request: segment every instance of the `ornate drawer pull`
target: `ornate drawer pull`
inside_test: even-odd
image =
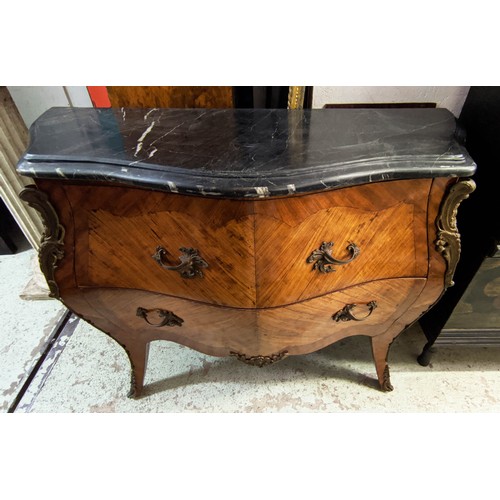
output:
[[[143,318],[146,322],[152,326],[156,327],[171,326],[182,326],[184,320],[173,313],[173,312],[161,309],[152,309],[148,310],[141,307],[137,307],[136,315]],[[158,317],[162,318],[159,323],[152,323],[148,318],[148,314],[152,312],[156,312]]]
[[[333,315],[331,318],[337,322],[342,321],[348,321],[352,320],[357,321],[362,321],[367,319],[372,313],[375,308],[377,308],[377,303],[374,301],[372,301],[366,304],[369,311],[368,314],[362,317],[356,317],[352,314],[352,310],[358,305],[356,304],[347,304],[344,308]]]
[[[164,247],[158,246],[156,249],[156,253],[151,257],[163,268],[167,270],[177,271],[184,278],[194,278],[197,276],[201,278],[203,277],[202,268],[207,268],[208,266],[207,262],[200,257],[197,249],[181,247],[180,250],[182,254],[179,258],[181,262],[178,266],[169,266],[163,262],[163,258],[167,253]]]
[[[351,253],[351,257],[346,260],[339,260],[333,257],[331,252],[334,244],[333,242],[323,242],[319,249],[314,250],[308,258],[306,263],[310,263],[314,262],[313,270],[319,270],[319,272],[324,273],[334,272],[336,270],[331,266],[336,265],[343,265],[352,262],[360,253],[359,247],[354,243],[350,242],[346,249]]]

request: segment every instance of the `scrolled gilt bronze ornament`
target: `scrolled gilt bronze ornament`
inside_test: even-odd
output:
[[[349,259],[345,260],[340,260],[333,257],[332,252],[333,242],[322,242],[320,248],[313,251],[307,259],[307,263],[314,263],[313,270],[317,270],[321,273],[328,273],[336,271],[333,265],[344,265],[353,261],[360,253],[359,247],[354,243],[350,242],[346,249],[351,255]]]
[[[342,309],[333,315],[332,319],[337,322],[341,321],[343,322],[352,320],[357,321],[363,321],[367,319],[373,312],[377,307],[376,301],[371,301],[366,304],[366,306],[368,309],[368,313],[362,317],[355,317],[352,310],[359,306],[356,304],[348,304]]]
[[[276,362],[281,360],[287,356],[288,352],[284,351],[266,356],[259,355],[255,356],[247,356],[244,354],[232,351],[231,350],[230,355],[236,357],[240,361],[250,365],[261,367],[272,364]]]
[[[44,229],[38,254],[40,268],[46,279],[50,291],[49,296],[55,298],[60,298],[59,289],[55,280],[55,271],[58,261],[62,259],[64,255],[63,249],[65,232],[64,228],[60,223],[56,211],[49,201],[48,197],[44,192],[37,189],[36,186],[30,185],[20,192],[19,197],[31,207],[39,212],[44,226]]]
[[[383,382],[381,386],[382,391],[387,392],[393,391],[393,387],[390,380],[390,372],[389,367],[387,364],[386,366],[383,373]]]
[[[141,317],[150,325],[156,327],[162,327],[167,326],[171,327],[176,326],[182,326],[184,320],[170,311],[156,308],[148,310],[142,307],[138,307],[136,313],[137,317]],[[149,314],[154,313],[161,321],[154,323],[149,319]]]
[[[435,241],[435,246],[437,251],[442,254],[447,264],[447,268],[444,280],[445,282],[445,289],[454,285],[453,276],[460,257],[461,249],[460,235],[457,226],[457,210],[462,201],[468,198],[470,193],[474,191],[476,187],[475,181],[469,179],[463,179],[451,186],[446,197],[442,203],[439,215],[436,221],[437,231],[437,237]]]
[[[179,258],[181,262],[179,265],[175,266],[165,264],[163,260],[167,252],[164,247],[158,246],[155,253],[152,257],[163,269],[180,272],[179,273],[183,278],[190,279],[197,277],[203,278],[203,268],[208,268],[208,263],[200,257],[197,249],[180,247],[181,255]]]

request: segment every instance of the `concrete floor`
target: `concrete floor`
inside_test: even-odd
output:
[[[46,347],[51,333],[65,309],[57,300],[42,300],[30,301],[21,299],[20,295],[32,277],[32,261],[36,253],[32,250],[25,250],[13,255],[0,255],[0,292],[2,299],[0,303],[1,320],[0,327],[0,412],[7,412],[12,405]]]
[[[279,363],[261,369],[243,364],[234,359],[211,357],[169,342],[152,342],[144,396],[137,400],[127,398],[130,377],[128,360],[123,350],[108,337],[85,322],[71,319],[69,330],[55,344],[16,408],[17,412],[348,412],[500,412],[500,348],[440,347],[428,368],[417,365],[416,358],[425,341],[418,324],[400,336],[392,345],[389,359],[394,390],[391,394],[377,391],[369,339],[363,336],[346,339],[313,354],[287,358]],[[40,346],[62,310],[57,301],[22,302],[17,296],[29,277],[27,264],[33,252],[23,252],[16,256],[0,256],[0,280],[4,297],[9,298],[0,305],[3,319],[0,338],[1,386],[3,393],[2,412],[7,410],[30,367],[36,362]]]

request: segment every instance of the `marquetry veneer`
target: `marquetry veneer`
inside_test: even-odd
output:
[[[459,179],[474,172],[475,165],[453,138],[453,121],[448,112],[387,112],[379,124],[377,113],[365,115],[375,130],[353,127],[361,117],[359,110],[340,114],[349,132],[335,129],[339,111],[297,112],[274,111],[274,122],[262,123],[269,116],[250,111],[130,110],[127,114],[109,110],[52,110],[33,125],[31,146],[19,164],[19,172],[36,177],[36,187],[28,188],[21,196],[43,214],[47,227],[40,254],[41,264],[52,292],[72,310],[116,340],[126,350],[132,365],[132,395],[141,395],[150,341],[172,340],[213,356],[230,356],[259,367],[289,356],[312,352],[350,335],[370,336],[379,384],[383,390],[391,390],[387,357],[390,344],[398,334],[437,301],[451,281],[460,250],[456,219],[456,207],[474,188],[472,181]],[[362,148],[367,132],[392,145],[379,152]],[[243,125],[224,139],[224,131],[238,119]],[[280,153],[273,150],[278,129],[285,148]],[[398,141],[394,142],[394,130],[385,130],[390,119],[397,123]],[[46,143],[49,132],[60,139],[49,147]],[[232,157],[235,139],[241,141],[239,153]],[[268,155],[253,165],[261,147]],[[62,144],[70,142],[78,147],[61,152]],[[310,128],[315,119],[320,123],[318,135]],[[428,128],[427,143],[422,136],[422,125]],[[222,123],[217,112],[232,120]],[[303,134],[294,137],[299,123]],[[349,145],[354,162],[344,150]],[[290,156],[277,160],[286,150]],[[439,156],[441,170],[434,167]],[[284,164],[267,166],[279,160]]]

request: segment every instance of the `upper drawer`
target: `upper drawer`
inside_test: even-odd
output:
[[[70,215],[60,209],[61,221],[74,241],[74,266],[76,282],[79,286],[115,287],[141,289],[214,304],[241,308],[282,306],[318,296],[368,281],[402,277],[425,277],[427,273],[427,201],[431,180],[412,180],[370,184],[302,196],[263,200],[229,200],[170,194],[115,186],[64,185],[64,196],[71,207]],[[328,256],[323,264],[333,272],[321,272],[323,254],[320,249],[323,242],[334,243],[330,254],[338,260],[349,260],[348,244],[360,251],[348,264],[328,266]],[[180,249],[197,249],[195,256]],[[317,260],[308,261],[313,253]]]
[[[256,246],[257,307],[281,306],[373,280],[402,277],[426,277],[428,267],[427,230],[427,202],[431,183],[431,179],[419,179],[370,184],[298,197],[255,202],[256,220],[255,242]],[[333,259],[349,263],[330,265]],[[321,246],[323,242],[333,244],[330,248]]]
[[[174,195],[137,189],[96,186],[65,186],[66,194],[72,207],[75,229],[75,259],[76,279],[79,286],[119,287],[148,290],[210,303],[238,307],[255,307],[254,223],[250,204],[240,201],[220,200]],[[196,249],[198,254],[194,256],[181,249]]]

